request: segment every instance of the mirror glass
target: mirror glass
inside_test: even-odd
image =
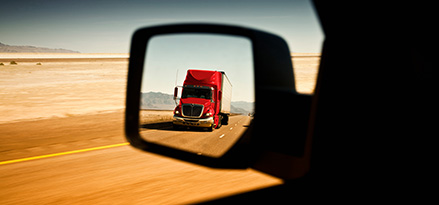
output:
[[[202,155],[214,157],[221,157],[239,139],[249,126],[253,118],[254,112],[254,83],[252,45],[250,40],[244,37],[214,34],[167,34],[154,36],[148,43],[145,59],[141,91],[141,99],[139,113],[139,131],[142,138],[146,141]]]

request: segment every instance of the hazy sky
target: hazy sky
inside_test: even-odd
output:
[[[53,48],[62,48],[74,50],[84,53],[128,53],[130,40],[133,31],[140,27],[169,23],[197,22],[222,23],[245,26],[259,29],[274,33],[286,39],[292,52],[320,52],[323,35],[310,1],[302,0],[132,0],[88,0],[84,1],[54,0],[1,0],[2,8],[0,14],[0,42],[11,45],[29,45]]]

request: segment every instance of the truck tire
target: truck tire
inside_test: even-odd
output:
[[[216,127],[218,130],[222,125],[223,116],[221,115],[217,116],[219,117],[218,121],[218,125]]]
[[[222,115],[221,124],[224,125],[228,125],[229,116],[227,115]]]
[[[214,131],[216,125],[214,123],[212,126],[208,128],[209,133],[210,132]]]

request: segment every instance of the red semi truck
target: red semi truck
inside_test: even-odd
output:
[[[173,125],[175,130],[181,127],[199,127],[208,128],[209,131],[213,131],[215,128],[219,128],[223,125],[227,125],[230,113],[231,103],[232,86],[224,71],[199,70],[189,69],[182,87],[181,97],[179,102],[174,111],[174,116]],[[174,99],[176,99],[178,95],[178,87],[175,87],[174,92]]]

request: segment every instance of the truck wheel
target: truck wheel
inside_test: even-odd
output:
[[[219,129],[222,125],[222,123],[223,119],[221,115],[220,115],[218,120],[218,124],[216,128]]]
[[[213,131],[214,131],[216,125],[214,124],[212,124],[212,126],[208,128],[208,131],[212,132]]]
[[[229,116],[227,115],[223,115],[222,118],[221,123],[224,125],[228,125]]]

